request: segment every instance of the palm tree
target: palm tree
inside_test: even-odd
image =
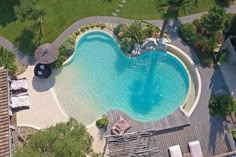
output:
[[[223,8],[218,6],[211,6],[207,14],[206,14],[201,17],[201,21],[202,25],[206,30],[207,32],[214,33],[218,31],[223,29],[224,28],[225,20],[225,12]]]
[[[125,31],[124,37],[125,36],[132,38],[136,43],[142,43],[144,39],[143,27],[143,23],[140,21],[135,20],[135,21],[130,24],[126,26]]]
[[[181,12],[182,13],[187,13],[191,10],[192,6],[196,5],[197,1],[195,0],[156,0],[158,9],[159,10],[161,14],[161,18],[164,20],[163,23],[160,35],[162,38],[165,31],[166,27],[170,20],[174,20],[178,18]]]
[[[3,68],[7,69],[10,74],[14,74],[16,72],[17,68],[16,62],[16,58],[15,54],[9,51],[2,47],[0,47],[0,67],[5,67]]]

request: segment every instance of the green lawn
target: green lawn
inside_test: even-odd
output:
[[[110,16],[118,6],[120,0],[111,0],[111,2],[108,0],[71,0],[66,2],[63,0],[40,0],[40,6],[44,8],[46,12],[45,20],[43,26],[43,32],[42,43],[47,42],[52,42],[67,28],[74,22],[80,19],[91,16],[107,15]],[[33,54],[34,50],[36,46],[37,34],[33,32],[31,26],[31,22],[29,21],[23,23],[19,21],[16,21],[13,8],[15,0],[0,0],[0,35],[6,38],[12,42],[23,51],[28,54]],[[121,10],[120,16],[122,17],[136,19],[157,19],[161,17],[157,10],[155,4],[155,0],[128,0],[128,1]],[[194,13],[204,11],[206,11],[210,4],[214,4],[214,0],[199,0],[199,6],[193,11]]]

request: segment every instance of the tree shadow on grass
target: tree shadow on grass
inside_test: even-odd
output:
[[[3,28],[4,27],[11,22],[16,21],[17,18],[14,11],[14,6],[18,4],[19,2],[19,0],[0,0],[0,24]]]
[[[233,0],[215,0],[215,3],[219,6],[229,7],[231,2],[233,2]]]
[[[34,36],[35,36],[33,31],[29,29],[24,29],[20,35],[16,38],[14,43],[15,43],[18,48],[24,53],[27,55],[33,56],[34,54],[34,52],[37,46],[37,44],[33,42]]]

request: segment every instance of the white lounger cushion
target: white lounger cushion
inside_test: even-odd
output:
[[[182,157],[182,153],[179,145],[177,145],[169,147],[170,156],[173,157]]]
[[[202,149],[201,148],[200,143],[197,139],[197,141],[193,141],[188,143],[190,149],[191,157],[203,157]]]
[[[26,89],[28,89],[28,87],[26,79],[21,79],[23,80],[12,80],[11,85],[11,90]]]
[[[11,106],[12,108],[25,107],[29,107],[30,105],[29,100],[29,96],[25,95],[26,96],[12,97],[11,98],[12,103]]]

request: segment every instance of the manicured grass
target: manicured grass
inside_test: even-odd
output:
[[[71,0],[66,2],[63,0],[40,0],[40,6],[46,10],[46,14],[43,26],[43,36],[40,43],[53,42],[61,33],[73,23],[78,20],[86,17],[93,16],[100,16],[104,15],[111,16],[115,9],[118,8],[118,4],[122,1],[118,0],[111,0],[109,3],[109,0]],[[12,42],[23,51],[28,54],[32,55],[36,46],[37,48],[37,41],[38,37],[37,32],[33,31],[31,27],[32,23],[31,21],[21,22],[16,20],[13,7],[15,0],[0,0],[0,20],[0,35],[6,38]],[[160,15],[156,8],[155,0],[129,0],[127,4],[124,4],[124,7],[120,9],[121,11],[120,16],[125,18],[140,19],[159,19]],[[214,0],[199,0],[199,4],[197,8],[192,12],[194,13],[204,11],[206,11],[210,4],[214,4]]]
[[[123,7],[121,10],[120,16],[126,18],[137,19],[144,20],[144,19],[148,20],[158,19],[160,18],[160,14],[157,9],[155,1],[157,0],[129,0],[127,4],[124,5],[124,9]],[[215,0],[198,0],[198,4],[197,5],[191,12],[192,13],[197,13],[205,11],[207,11],[210,5],[214,5],[215,4]]]

